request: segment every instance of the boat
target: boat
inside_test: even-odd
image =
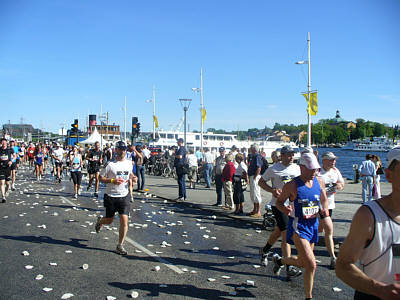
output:
[[[265,152],[267,158],[270,158],[272,152],[285,146],[291,146],[296,152],[295,158],[300,155],[299,152],[299,147],[293,142],[275,141],[271,141],[267,139],[263,141],[239,140],[237,139],[237,135],[233,134],[219,134],[211,132],[207,132],[203,133],[203,145],[201,145],[201,134],[198,132],[186,132],[186,147],[195,151],[199,150],[201,147],[210,149],[210,151],[218,151],[219,147],[224,147],[229,151],[234,146],[239,149],[249,149],[251,145],[255,143],[258,144],[261,152]],[[177,145],[177,139],[182,138],[184,139],[184,132],[178,131],[169,131],[159,130],[156,134],[156,141],[149,143],[155,147],[159,147],[163,150]]]
[[[396,145],[393,141],[384,136],[380,137],[366,138],[364,140],[358,141],[353,141],[353,151],[364,151],[383,152],[387,152],[391,149]]]

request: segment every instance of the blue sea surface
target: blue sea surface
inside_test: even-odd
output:
[[[318,150],[320,162],[322,157],[323,153],[330,151],[334,153],[338,158],[336,162],[336,166],[340,171],[343,177],[349,179],[353,180],[354,176],[353,165],[355,164],[360,165],[365,158],[366,154],[372,154],[377,155],[380,157],[384,167],[386,167],[386,160],[387,152],[369,152],[361,151],[345,150],[338,148],[314,148],[314,150]],[[381,181],[386,181],[385,175],[381,175]]]

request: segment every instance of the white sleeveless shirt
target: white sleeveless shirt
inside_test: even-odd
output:
[[[400,275],[400,223],[398,223],[388,215],[377,201],[370,201],[365,204],[371,211],[374,217],[375,223],[374,234],[373,238],[370,242],[364,249],[359,261],[362,271],[371,278],[387,284],[395,283],[396,273],[398,278]]]

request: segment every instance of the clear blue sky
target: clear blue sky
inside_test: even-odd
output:
[[[56,132],[64,121],[68,128],[77,116],[83,124],[88,113],[99,114],[101,103],[104,111],[109,111],[111,121],[123,125],[123,98],[127,96],[128,129],[133,116],[138,116],[144,130],[152,130],[152,104],[144,101],[152,98],[152,85],[156,85],[157,113],[161,128],[168,129],[171,123],[176,125],[183,114],[178,98],[193,98],[188,115],[190,129],[200,129],[200,95],[192,92],[191,88],[200,86],[200,68],[204,68],[204,98],[207,115],[205,126],[232,130],[271,126],[275,123],[306,123],[306,103],[300,92],[306,90],[307,67],[293,64],[298,60],[306,58],[306,33],[311,32],[311,46],[312,88],[319,90],[319,113],[313,120],[333,117],[337,108],[346,121],[359,118],[398,125],[400,106],[400,0],[320,1],[217,1],[213,0],[191,1],[123,1],[85,0],[79,1],[37,0],[33,1],[5,0],[0,2],[0,81],[0,123],[19,123],[22,116],[25,123]]]

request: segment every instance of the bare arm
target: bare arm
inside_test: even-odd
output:
[[[288,199],[293,202],[297,195],[297,185],[295,181],[290,181],[283,186],[281,194],[278,196],[276,205],[277,209],[284,213],[284,214],[289,215],[292,210],[292,208],[284,205],[285,201]]]
[[[323,215],[328,216],[328,213],[329,201],[327,197],[325,188],[325,184],[322,178],[321,177],[317,177],[317,179],[320,185],[321,189],[320,201],[321,203],[322,209],[321,209]]]
[[[275,198],[278,198],[280,194],[282,191],[281,189],[273,188],[269,185],[267,183],[263,177],[261,177],[258,183],[259,186],[266,191],[272,193]]]
[[[368,241],[372,239],[374,232],[374,217],[368,208],[362,206],[357,211],[353,218],[348,236],[340,248],[340,251],[336,266],[336,275],[344,282],[353,288],[361,292],[375,296],[384,299],[400,299],[400,285],[396,284],[388,285],[370,278],[355,265]]]

